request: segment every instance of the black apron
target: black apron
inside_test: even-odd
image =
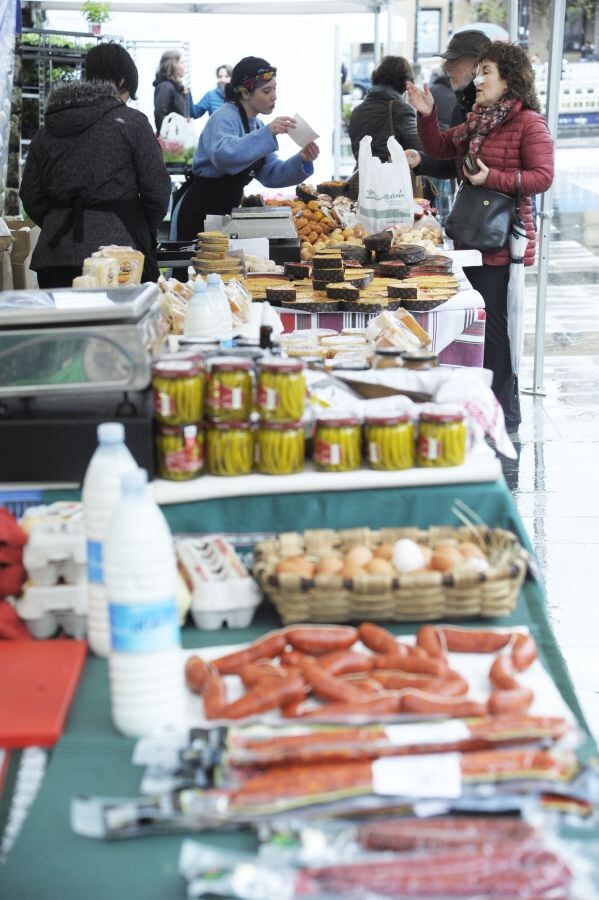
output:
[[[245,186],[257,175],[264,163],[264,158],[260,158],[239,173],[213,178],[195,175],[187,179],[175,195],[173,205],[174,210],[178,207],[176,233],[176,240],[180,241],[195,240],[198,233],[204,230],[204,222],[207,215],[229,215],[232,209],[240,204]],[[237,103],[245,133],[249,135],[250,131],[247,115],[241,104]]]
[[[156,237],[150,230],[141,201],[137,198],[93,203],[76,198],[69,210],[64,222],[57,230],[50,240],[48,246],[53,249],[68,232],[73,231],[73,239],[75,243],[82,243],[84,234],[83,215],[85,210],[92,210],[110,212],[118,216],[123,225],[131,237],[133,246],[144,254],[144,265],[142,275],[142,282],[151,281],[156,282],[160,274],[155,255],[156,247]]]

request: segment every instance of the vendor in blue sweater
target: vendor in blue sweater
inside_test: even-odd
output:
[[[235,65],[230,83],[226,86],[225,103],[208,121],[201,135],[192,162],[193,175],[176,198],[171,227],[171,240],[193,240],[204,227],[204,221],[207,214],[226,215],[240,204],[245,186],[255,177],[265,186],[277,188],[301,183],[313,173],[313,161],[319,156],[319,147],[312,141],[298,153],[284,162],[277,157],[277,135],[287,133],[297,124],[293,118],[281,115],[265,125],[257,116],[272,114],[276,101],[276,69],[263,59],[248,56]]]
[[[216,70],[217,83],[216,87],[206,92],[202,97],[198,103],[192,105],[191,110],[193,118],[201,118],[207,111],[210,116],[225,103],[225,89],[227,84],[231,81],[232,71],[231,67],[226,64],[222,64]]]

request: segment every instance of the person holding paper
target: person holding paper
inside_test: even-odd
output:
[[[245,57],[234,66],[230,84],[225,85],[225,104],[210,117],[201,135],[192,163],[192,176],[179,190],[175,198],[171,228],[171,240],[193,240],[203,228],[206,215],[227,215],[240,204],[245,186],[255,177],[266,187],[283,187],[300,183],[313,173],[313,161],[319,156],[319,148],[312,139],[296,154],[285,161],[278,159],[277,135],[292,134],[298,124],[293,117],[278,116],[266,125],[257,116],[272,114],[276,101],[276,68],[261,58]]]

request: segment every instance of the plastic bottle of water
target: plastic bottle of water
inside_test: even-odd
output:
[[[215,325],[214,328],[215,337],[221,341],[232,341],[232,315],[229,303],[225,293],[221,278],[218,273],[210,273],[207,277],[207,292],[213,312]]]
[[[111,640],[109,671],[112,718],[117,729],[128,736],[139,737],[169,728],[182,729],[184,721],[184,669],[181,651],[176,595],[177,573],[175,555],[171,534],[163,514],[147,490],[147,472],[141,468],[122,476],[122,496],[114,508],[105,545],[105,575],[109,609]]]
[[[204,338],[216,337],[214,330],[215,326],[215,320],[214,311],[208,295],[206,282],[199,275],[192,285],[192,296],[187,306],[184,323],[184,334],[189,337]]]
[[[84,478],[82,495],[87,545],[88,607],[87,620],[87,635],[90,648],[96,655],[107,657],[110,645],[110,637],[107,605],[103,573],[103,546],[107,532],[107,525],[114,506],[121,494],[121,475],[137,468],[137,464],[125,444],[124,426],[120,423],[101,423],[97,430],[99,444],[91,459]]]

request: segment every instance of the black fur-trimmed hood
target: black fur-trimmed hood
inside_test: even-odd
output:
[[[45,124],[49,131],[56,136],[64,136],[81,133],[111,111],[124,105],[119,98],[115,83],[108,81],[74,81],[58,85],[50,93],[46,107]]]

